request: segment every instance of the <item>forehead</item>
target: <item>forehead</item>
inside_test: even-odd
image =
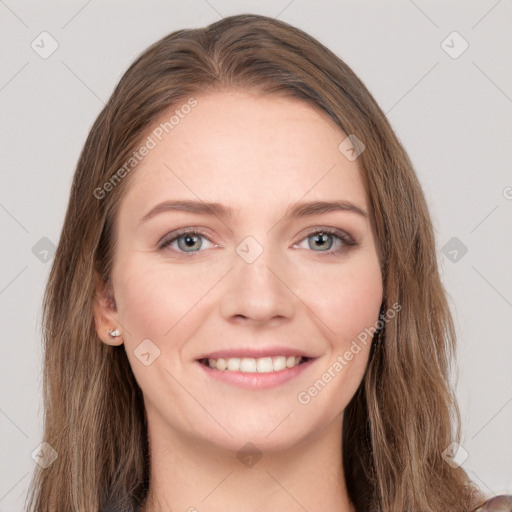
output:
[[[194,107],[180,110],[180,105],[186,104],[187,99],[162,114],[145,136],[152,138],[153,146],[134,170],[130,187],[121,207],[121,215],[132,216],[142,214],[156,203],[174,199],[190,199],[227,204],[240,211],[284,211],[289,204],[301,200],[348,200],[367,210],[367,201],[358,161],[350,161],[339,151],[338,146],[347,136],[325,113],[305,102],[292,98],[227,91],[193,96],[197,102]]]

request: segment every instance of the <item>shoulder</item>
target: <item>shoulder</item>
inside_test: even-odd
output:
[[[512,512],[512,495],[500,495],[491,498],[477,508],[471,512]]]

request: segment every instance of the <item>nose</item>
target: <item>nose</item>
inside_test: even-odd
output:
[[[294,272],[290,269],[284,269],[285,263],[269,250],[264,249],[260,256],[250,264],[237,254],[234,255],[232,270],[226,276],[225,285],[221,302],[221,314],[228,322],[245,322],[257,325],[270,322],[283,322],[292,319],[296,311],[299,300],[293,289],[294,285]]]

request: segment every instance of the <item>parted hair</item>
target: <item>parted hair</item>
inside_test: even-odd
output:
[[[143,503],[149,487],[149,449],[143,395],[133,374],[123,346],[111,346],[99,341],[92,312],[98,283],[108,285],[116,243],[116,216],[136,167],[100,199],[96,193],[125,164],[163,112],[195,95],[222,90],[237,90],[298,98],[327,114],[346,136],[355,135],[366,147],[358,158],[372,215],[372,221],[382,273],[384,295],[383,310],[398,302],[402,310],[374,337],[364,379],[343,414],[343,468],[350,497],[359,512],[469,512],[484,499],[463,468],[446,462],[446,449],[461,438],[460,415],[451,381],[456,352],[456,336],[445,290],[440,278],[433,227],[424,195],[410,159],[373,96],[345,62],[312,36],[282,21],[260,15],[246,14],[227,17],[204,28],[177,30],[150,46],[129,66],[91,128],[74,173],[65,220],[44,295],[42,320],[44,429],[43,438],[59,455],[46,469],[36,466],[30,486],[27,509],[32,512],[98,512],[108,498],[115,498],[126,509]]]

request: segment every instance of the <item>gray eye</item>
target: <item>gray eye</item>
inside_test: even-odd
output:
[[[197,234],[193,234],[184,234],[177,237],[178,245],[179,249],[185,252],[194,252],[199,249],[200,249],[202,245],[201,238],[203,238],[202,235]]]
[[[333,239],[334,235],[328,233],[320,232],[315,234],[314,234],[307,237],[309,244],[310,248],[314,249],[317,248],[321,250],[321,251],[328,250],[332,247],[333,243]]]
[[[208,237],[199,232],[191,230],[175,234],[170,233],[169,238],[160,245],[160,249],[164,249],[169,248],[175,251],[183,253],[191,253],[200,252],[201,249],[206,249],[213,246],[213,244]],[[206,247],[204,244],[206,241]]]

